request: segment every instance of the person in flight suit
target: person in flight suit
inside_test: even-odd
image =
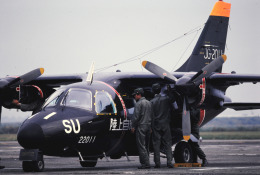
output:
[[[132,133],[136,132],[136,141],[139,154],[139,158],[141,165],[138,169],[150,169],[149,150],[149,140],[151,132],[152,111],[152,106],[151,104],[143,95],[144,92],[142,88],[137,88],[136,90],[135,88],[133,95],[137,103],[135,105],[134,112],[134,116],[132,120],[132,130],[131,128]]]
[[[171,112],[173,108],[170,98],[161,94],[161,88],[160,84],[157,83],[152,85],[152,89],[155,94],[155,97],[151,100],[153,112],[152,129],[153,137],[152,137],[154,152],[154,157],[155,167],[153,168],[159,168],[161,167],[160,158],[160,153],[161,143],[164,148],[165,148],[167,160],[167,167],[169,168],[173,168],[172,159],[172,141],[170,124],[171,116]]]
[[[199,125],[198,125],[200,118],[200,110],[198,109],[191,108],[190,112],[191,122],[191,134],[199,140],[200,137],[199,132]],[[197,163],[197,158],[198,156],[201,160],[202,158],[202,165],[203,167],[208,166],[208,162],[206,158],[206,156],[202,149],[200,147],[198,143],[199,142],[194,142],[190,140],[189,141],[189,142],[191,146],[193,154],[193,163]]]

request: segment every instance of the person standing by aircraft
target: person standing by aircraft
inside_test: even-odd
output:
[[[198,125],[200,118],[200,110],[198,109],[191,108],[190,113],[191,119],[191,134],[198,140],[199,140],[200,137],[199,132],[199,125]],[[202,166],[204,167],[208,166],[208,162],[206,158],[206,156],[202,149],[200,147],[198,143],[198,141],[197,142],[189,140],[192,149],[193,155],[193,162],[196,163],[197,163],[197,158],[198,156],[201,160],[202,158]]]
[[[173,108],[171,101],[169,97],[162,94],[161,93],[161,88],[160,84],[157,83],[152,85],[152,89],[155,94],[155,97],[151,100],[153,112],[153,119],[152,123],[153,137],[152,137],[154,152],[154,157],[155,167],[153,168],[160,168],[161,166],[160,157],[160,153],[161,143],[164,148],[165,148],[167,160],[167,167],[169,168],[173,168],[172,159],[172,141],[170,125],[171,115]]]
[[[140,169],[150,169],[149,150],[149,143],[151,131],[152,111],[152,106],[150,102],[144,97],[143,96],[144,92],[142,88],[137,88],[136,90],[135,88],[133,95],[137,103],[136,103],[134,111],[134,116],[132,120],[132,130],[131,128],[132,133],[136,132],[136,141],[139,154],[139,159],[141,164],[142,165],[137,168]]]

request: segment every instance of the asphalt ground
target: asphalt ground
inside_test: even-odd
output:
[[[201,143],[201,147],[207,156],[210,165],[207,167],[178,168],[170,169],[166,167],[166,159],[161,157],[162,168],[158,169],[140,170],[136,168],[139,166],[139,158],[135,156],[133,157],[129,157],[130,161],[129,162],[125,156],[120,159],[113,160],[108,157],[107,161],[104,157],[101,161],[99,158],[96,168],[82,168],[78,158],[65,158],[44,156],[45,166],[45,171],[36,174],[236,174],[260,174],[260,140],[205,140]],[[36,173],[25,173],[22,169],[22,163],[19,159],[19,151],[21,148],[18,143],[14,141],[8,142],[2,141],[4,142],[0,142],[0,159],[1,157],[0,165],[5,166],[5,168],[0,170],[0,174],[34,174]],[[151,165],[154,167],[153,156],[151,153],[150,158]]]

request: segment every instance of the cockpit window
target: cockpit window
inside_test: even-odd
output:
[[[61,95],[63,94],[64,90],[65,89],[59,89],[53,93],[47,100],[44,104],[43,107],[43,108],[48,107],[55,106],[57,103]]]
[[[113,114],[117,113],[117,111],[115,105],[115,104],[112,98],[107,92],[103,91],[98,91],[100,92],[96,92],[95,99],[95,109],[98,114]]]
[[[91,91],[83,89],[81,89],[73,88],[69,90],[66,95],[62,102],[62,105],[74,107],[83,108],[88,110],[92,110],[92,95]]]

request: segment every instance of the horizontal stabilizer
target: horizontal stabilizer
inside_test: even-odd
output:
[[[260,109],[260,103],[255,103],[241,102],[237,103],[239,102],[226,102],[228,103],[224,103],[223,107],[230,108],[238,111],[239,110],[249,110],[256,109]]]

